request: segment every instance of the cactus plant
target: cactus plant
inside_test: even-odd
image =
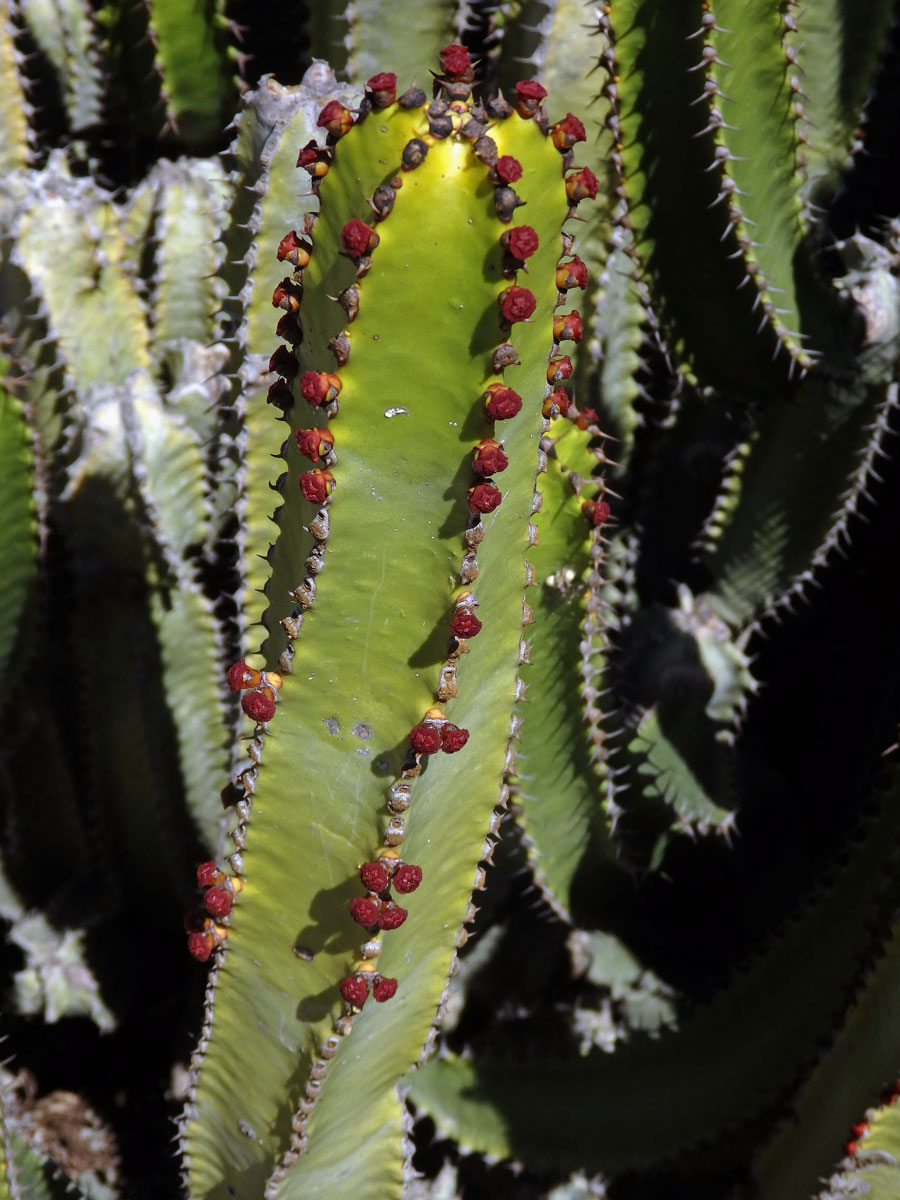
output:
[[[869,1184],[894,1195],[897,803],[896,583],[891,565],[898,354],[895,17],[892,4],[725,0],[502,3],[315,5],[288,29],[246,5],[109,4],[0,0],[0,364],[0,661],[4,1022],[16,1073],[3,1078],[4,1194],[227,1197],[614,1196],[832,1195]],[[54,1132],[61,1112],[91,1149],[85,1158]]]

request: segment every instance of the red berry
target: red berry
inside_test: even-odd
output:
[[[295,266],[301,268],[307,265],[310,258],[309,247],[301,241],[296,231],[291,231],[283,237],[277,250],[276,256],[279,261],[287,260]]]
[[[318,469],[301,474],[299,478],[299,486],[304,497],[309,501],[317,505],[323,504],[333,491],[335,483],[333,475],[329,471]]]
[[[366,90],[376,107],[383,108],[387,107],[393,103],[396,97],[397,75],[386,71],[373,76],[367,81]]]
[[[439,728],[433,724],[421,723],[413,728],[408,735],[409,744],[415,753],[434,754],[441,748],[441,736]]]
[[[342,382],[338,376],[327,372],[306,371],[300,377],[300,388],[302,396],[313,406],[319,406],[336,398],[342,388]]]
[[[351,918],[362,926],[369,927],[377,925],[379,921],[379,906],[378,902],[367,897],[357,898],[350,901],[349,908]]]
[[[529,226],[517,226],[504,234],[505,244],[511,255],[519,261],[523,261],[535,253],[539,245],[539,239],[535,230]]]
[[[556,271],[556,283],[559,290],[564,291],[573,288],[585,289],[588,284],[588,273],[586,264],[576,255],[568,262],[559,264]]]
[[[210,957],[216,941],[211,933],[194,932],[189,935],[187,940],[187,944],[189,952],[194,958],[200,962],[206,962]]]
[[[508,467],[508,459],[499,443],[492,439],[484,439],[476,445],[473,466],[474,471],[481,476],[485,476],[501,472]]]
[[[384,930],[389,931],[399,928],[407,919],[408,913],[405,909],[389,901],[381,905],[381,909],[378,921],[379,926]]]
[[[317,126],[326,128],[333,137],[337,138],[346,134],[353,125],[353,114],[336,100],[332,100],[326,104],[320,112],[317,119]]]
[[[299,429],[296,434],[296,442],[300,453],[313,462],[325,457],[334,445],[334,437],[330,430],[316,427],[310,429]]]
[[[481,631],[483,624],[472,612],[460,611],[452,619],[449,626],[451,634],[455,637],[468,639],[474,637]]]
[[[505,321],[512,323],[526,320],[532,316],[536,307],[536,300],[531,290],[516,285],[512,285],[503,291],[498,298],[501,306],[502,315]]]
[[[378,245],[378,236],[372,228],[364,222],[358,219],[352,219],[343,226],[340,237],[345,252],[352,258],[359,258]]]
[[[442,750],[447,753],[455,753],[462,749],[466,744],[469,738],[469,731],[451,724],[447,724],[442,731]]]
[[[524,118],[532,117],[537,112],[541,100],[546,97],[548,93],[544,87],[535,81],[521,81],[516,83],[515,88],[516,94],[515,107],[520,116]]]
[[[508,155],[504,155],[499,157],[494,165],[494,171],[496,175],[503,183],[510,184],[516,182],[522,177],[523,171],[522,165],[515,157]]]
[[[458,77],[464,76],[471,69],[471,62],[469,52],[464,46],[453,43],[444,48],[439,54],[442,70],[447,75]]]
[[[268,722],[274,716],[276,708],[274,698],[265,691],[249,692],[242,697],[241,706],[244,712],[252,719],[258,722]]]
[[[557,416],[566,416],[571,404],[571,399],[567,392],[562,388],[557,388],[547,396],[542,405],[542,412],[545,417],[549,418]]]
[[[291,350],[282,345],[278,347],[270,357],[267,369],[271,372],[275,372],[285,378],[291,378],[297,373],[298,365],[296,358]]]
[[[416,890],[422,882],[422,869],[414,864],[403,864],[395,870],[393,878],[393,886],[396,891],[402,894],[407,894]]]
[[[383,891],[388,887],[389,875],[385,866],[380,862],[366,862],[360,868],[360,879],[362,883],[370,892],[379,893]]]
[[[471,511],[484,514],[492,512],[499,506],[502,500],[502,494],[498,488],[489,481],[485,481],[468,489],[468,504]]]
[[[576,309],[569,313],[556,315],[553,324],[553,333],[554,341],[559,342],[565,340],[571,340],[577,343],[582,341],[584,329],[583,321],[580,314]]]
[[[274,289],[272,299],[272,306],[290,312],[295,312],[299,311],[302,294],[302,288],[290,279],[285,277]]]
[[[609,505],[606,501],[600,500],[587,500],[582,505],[582,511],[587,515],[594,527],[599,527],[609,518],[611,510]]]
[[[398,982],[395,978],[378,977],[375,982],[372,990],[373,998],[378,1002],[383,1002],[393,997],[398,989]]]
[[[247,666],[243,659],[229,668],[226,676],[229,687],[234,692],[258,686],[261,681],[261,672]]]
[[[572,376],[574,369],[570,357],[566,355],[551,358],[548,365],[547,376],[548,382],[553,383],[561,382],[568,379]]]
[[[585,168],[568,176],[565,183],[567,196],[572,204],[577,204],[583,199],[595,199],[599,189],[599,182],[590,168]]]
[[[517,392],[501,383],[496,383],[489,386],[484,395],[487,400],[486,411],[488,417],[494,420],[511,419],[522,409],[522,398]]]
[[[202,888],[210,887],[220,882],[224,876],[214,861],[208,861],[198,865],[196,874],[198,886]]]
[[[599,417],[596,411],[589,406],[580,410],[575,420],[577,427],[582,430],[586,430],[591,425],[597,425],[599,422]]]
[[[551,138],[554,144],[560,151],[564,152],[572,148],[576,142],[586,141],[586,135],[583,123],[569,112],[566,117],[551,126],[550,131]]]
[[[368,996],[368,981],[363,975],[357,974],[340,980],[339,987],[342,997],[348,1004],[358,1008],[362,1007]]]
[[[320,146],[313,140],[299,151],[296,166],[300,168],[305,168],[314,179],[320,179],[326,175],[330,167],[330,156],[326,148]]]
[[[214,917],[221,918],[229,915],[232,909],[232,896],[229,890],[223,887],[214,886],[207,889],[202,900],[207,911]]]

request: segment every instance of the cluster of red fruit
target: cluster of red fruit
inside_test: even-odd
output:
[[[360,880],[367,893],[350,901],[349,909],[352,919],[372,933],[381,930],[389,931],[398,928],[407,918],[407,910],[396,904],[391,897],[391,890],[401,894],[409,894],[418,888],[422,880],[422,869],[416,865],[403,862],[393,850],[386,850],[378,860],[363,863],[359,871]],[[398,986],[397,980],[380,975],[372,962],[359,963],[353,974],[341,980],[339,986],[343,999],[354,1008],[362,1007],[370,991],[377,1002],[383,1002],[394,995]]]
[[[186,919],[185,926],[188,937],[188,949],[191,955],[200,962],[206,962],[217,945],[222,943],[227,935],[227,931],[222,922],[230,916],[235,895],[241,890],[242,882],[240,878],[227,875],[219,869],[214,861],[207,861],[197,867],[197,886],[203,890],[202,907],[191,912]]]
[[[226,678],[232,692],[245,692],[241,699],[242,710],[252,719],[260,723],[268,722],[274,716],[276,708],[275,698],[283,683],[282,677],[279,673],[271,671],[259,671],[249,666],[243,659],[229,668]]]

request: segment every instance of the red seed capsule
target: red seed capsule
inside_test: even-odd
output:
[[[327,429],[315,428],[298,430],[295,436],[298,449],[302,455],[314,462],[326,456],[334,447],[334,435]]]
[[[466,744],[469,738],[469,731],[451,724],[449,724],[443,727],[442,734],[442,750],[447,753],[455,753],[462,749]]]
[[[214,886],[207,889],[203,897],[203,902],[206,909],[213,917],[221,918],[230,915],[232,908],[232,896],[229,890],[223,887]]]
[[[559,290],[564,291],[573,288],[585,289],[588,284],[588,273],[586,264],[576,255],[568,262],[559,264],[556,271],[556,284]]]
[[[541,85],[535,81],[520,81],[515,84],[516,97],[514,103],[516,110],[520,116],[527,119],[534,116],[540,105],[541,100],[547,96],[547,90]]]
[[[353,125],[353,113],[336,100],[332,100],[325,105],[319,114],[316,123],[318,127],[324,127],[332,137],[339,138],[345,135]]]
[[[381,909],[378,919],[378,923],[381,929],[389,931],[399,928],[406,921],[408,914],[407,910],[395,904],[391,901],[387,901],[381,905]]]
[[[416,890],[421,884],[423,875],[421,867],[411,864],[403,864],[396,869],[393,878],[393,886],[396,891],[402,894],[408,894]]]
[[[307,170],[314,180],[323,178],[328,172],[331,160],[327,148],[320,146],[313,140],[299,151],[296,166]]]
[[[578,343],[582,341],[584,329],[583,321],[580,314],[576,309],[569,313],[556,315],[553,324],[553,333],[554,341],[558,342],[568,340]]]
[[[307,500],[317,505],[323,504],[333,491],[335,484],[334,476],[327,470],[318,469],[301,474],[299,478],[299,485],[302,493]]]
[[[583,123],[572,114],[568,113],[565,118],[557,122],[550,127],[550,136],[555,146],[562,152],[566,152],[578,142],[586,141],[586,135]]]
[[[568,379],[572,376],[574,369],[570,357],[566,355],[555,357],[550,359],[547,371],[547,378],[548,382],[553,383],[561,382]]]
[[[468,51],[463,45],[452,43],[439,52],[439,57],[442,69],[445,74],[454,78],[459,79],[471,72],[471,59]]]
[[[542,405],[542,414],[549,419],[554,417],[567,415],[571,404],[571,399],[567,392],[561,388],[557,388],[547,396]]]
[[[565,183],[567,197],[572,204],[577,204],[584,199],[595,199],[598,192],[599,183],[596,177],[590,169],[586,167],[579,171],[567,176]]]
[[[409,744],[416,754],[434,754],[441,748],[441,735],[438,727],[428,723],[422,723],[412,728],[408,735]]]
[[[342,382],[338,376],[332,373],[307,371],[300,376],[300,388],[302,396],[313,406],[318,406],[336,399],[342,388]]]
[[[310,258],[309,247],[299,237],[296,231],[291,231],[283,237],[279,245],[276,256],[279,261],[288,261],[298,268],[302,268],[308,265]]]
[[[475,449],[473,468],[477,475],[486,476],[501,472],[508,467],[508,459],[499,443],[489,438],[479,442]]]
[[[350,901],[349,910],[351,918],[360,925],[367,927],[372,927],[378,925],[380,906],[378,902],[368,897],[358,897]]]
[[[389,874],[382,862],[366,862],[360,868],[360,881],[370,892],[379,893],[385,890],[389,883]]]
[[[199,887],[204,888],[212,886],[221,882],[225,878],[224,874],[218,867],[214,861],[208,861],[198,865],[197,870],[197,883]]]
[[[340,236],[345,252],[352,258],[358,259],[378,245],[379,237],[371,227],[359,219],[352,219],[343,226]]]
[[[529,319],[533,314],[536,308],[536,300],[531,290],[516,285],[512,285],[504,290],[498,298],[504,320],[511,324]]]
[[[243,659],[229,668],[226,677],[230,689],[234,692],[258,686],[261,681],[261,676],[260,672],[248,666]]]
[[[249,692],[242,697],[241,706],[246,715],[257,722],[264,723],[270,721],[275,713],[276,707],[274,699],[267,691],[259,691],[255,692]]]
[[[299,369],[295,354],[285,346],[279,346],[271,356],[268,365],[268,370],[276,373],[287,379],[293,378]]]
[[[189,953],[199,962],[206,962],[210,957],[215,945],[215,938],[211,933],[195,932],[188,935],[187,944]]]
[[[502,493],[491,481],[485,481],[468,489],[468,505],[472,512],[486,514],[494,511],[500,504],[502,500]]]
[[[504,155],[499,157],[494,165],[493,170],[497,178],[505,184],[511,184],[517,181],[522,177],[523,171],[522,165],[515,157],[508,155]]]
[[[591,425],[599,425],[599,417],[596,411],[588,406],[580,410],[575,418],[575,423],[579,429],[586,430]]]
[[[535,230],[529,226],[518,226],[505,232],[501,238],[501,243],[516,260],[524,261],[537,251],[539,244],[539,239]]]
[[[397,76],[393,73],[387,72],[382,72],[371,77],[366,84],[366,92],[376,107],[385,108],[393,104],[396,97]]]
[[[484,394],[487,401],[485,411],[492,421],[507,421],[521,411],[522,405],[522,397],[511,388],[502,383],[492,383]]]
[[[483,629],[483,624],[473,613],[463,610],[456,613],[449,626],[451,633],[454,637],[468,639],[476,636]]]
[[[353,1007],[361,1008],[368,997],[368,981],[362,973],[343,978],[339,984],[339,989],[344,1000]]]
[[[281,308],[289,312],[295,312],[299,311],[302,295],[302,288],[290,279],[285,277],[274,289],[272,299],[272,307]]]
[[[372,994],[375,1001],[380,1003],[388,1000],[394,996],[398,988],[398,982],[395,978],[377,977],[373,985]]]

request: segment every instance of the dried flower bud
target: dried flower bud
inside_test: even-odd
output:
[[[409,109],[418,108],[425,104],[426,96],[425,91],[417,87],[412,87],[399,97],[397,102],[400,107],[404,109]]]
[[[270,357],[268,365],[268,371],[276,373],[286,379],[294,378],[298,370],[298,365],[296,357],[288,347],[282,345],[277,348]]]
[[[269,389],[266,393],[266,404],[272,404],[283,412],[287,412],[294,407],[294,394],[287,383],[282,379],[276,379],[274,383],[269,385]]]

